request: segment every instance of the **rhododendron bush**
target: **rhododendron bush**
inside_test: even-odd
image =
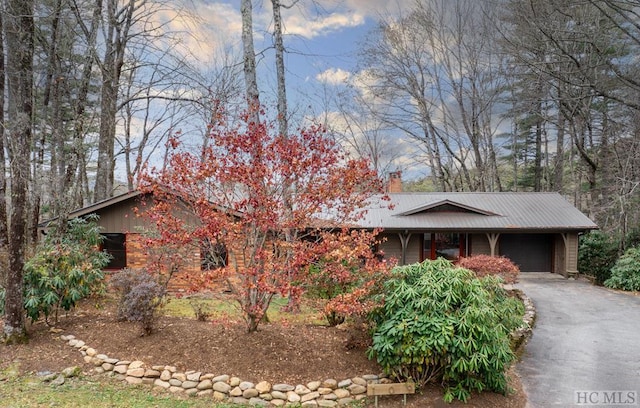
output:
[[[346,227],[354,225],[363,215],[362,208],[373,195],[382,193],[382,183],[367,161],[351,158],[318,126],[311,126],[290,135],[279,135],[272,124],[250,122],[247,114],[239,125],[229,125],[222,118],[210,128],[208,141],[198,152],[187,152],[178,139],[171,139],[171,152],[163,170],[149,171],[142,179],[143,191],[153,193],[154,204],[144,212],[154,221],[156,231],[146,244],[162,248],[200,248],[204,241],[226,249],[227,264],[202,276],[192,276],[192,284],[201,288],[211,279],[223,277],[240,304],[250,333],[256,330],[274,295],[281,294],[295,301],[306,285],[310,265],[320,262],[322,258],[335,260],[346,259],[349,264],[359,258],[361,267],[373,276],[378,265],[368,260],[375,242],[375,231],[354,233]],[[341,281],[344,268],[323,268],[323,272]],[[173,255],[179,251],[166,251]]]

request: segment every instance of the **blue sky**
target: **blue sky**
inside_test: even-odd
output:
[[[335,95],[354,74],[358,59],[358,48],[371,30],[376,27],[378,18],[393,15],[388,0],[298,0],[292,8],[282,10],[286,53],[287,87],[290,112],[307,115],[313,114],[323,117],[323,112],[328,112],[327,117],[334,118],[332,125],[339,129],[341,124],[334,112],[322,103],[322,92]],[[158,15],[158,23],[167,24],[165,30],[184,33],[181,38],[184,54],[192,56],[194,64],[200,66],[204,71],[222,61],[241,61],[242,45],[241,38],[242,22],[240,12],[240,0],[180,0],[173,2]],[[262,104],[275,106],[275,93],[276,85],[274,55],[271,36],[273,19],[270,0],[253,0],[254,13],[253,17],[255,49],[258,54],[258,75]],[[399,138],[390,142],[393,149],[399,148],[404,151],[394,169],[413,170],[405,173],[408,179],[424,175],[424,168],[416,174],[414,158],[417,148],[415,144]],[[196,19],[180,10],[180,4],[194,12]],[[292,4],[296,0],[281,0],[282,4]]]

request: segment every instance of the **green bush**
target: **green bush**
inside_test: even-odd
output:
[[[456,267],[445,259],[395,268],[391,278],[385,283],[384,304],[370,315],[374,326],[373,343],[368,356],[377,360],[387,374],[400,381],[414,381],[419,388],[433,380],[446,385],[444,399],[449,402],[456,398],[465,402],[473,391],[491,390],[505,394],[508,390],[506,370],[515,357],[510,347],[510,332],[522,323],[523,308],[519,300],[509,297],[496,277],[477,278],[472,271]]]
[[[619,241],[599,231],[595,231],[581,236],[579,245],[578,266],[578,270],[582,273],[594,277],[596,283],[602,285],[611,275],[611,271],[618,257],[618,253]]]
[[[27,315],[32,321],[37,321],[43,314],[47,323],[49,317],[53,312],[55,325],[58,319],[58,313],[60,309],[67,311],[74,307],[79,300],[102,290],[103,282],[103,274],[102,269],[108,264],[110,257],[107,253],[99,251],[98,248],[102,240],[96,221],[97,217],[71,219],[62,233],[51,232],[37,249],[35,255],[25,263],[24,272],[24,284],[25,290],[24,305]]]
[[[149,335],[153,332],[160,308],[166,303],[166,288],[162,285],[149,273],[145,270],[141,270],[126,268],[111,277],[110,283],[111,287],[117,291],[119,295],[118,310],[118,319],[127,321],[140,323],[143,331],[143,335]]]
[[[628,249],[625,253],[616,263],[611,272],[611,277],[604,282],[605,286],[610,288],[619,289],[630,291],[640,291],[640,248],[638,247]]]

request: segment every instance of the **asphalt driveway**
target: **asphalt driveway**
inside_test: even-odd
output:
[[[533,334],[526,346],[517,370],[522,380],[531,407],[626,406],[640,406],[640,297],[616,293],[580,280],[568,280],[553,274],[521,273],[517,287],[523,290],[533,301],[537,310],[537,319]]]

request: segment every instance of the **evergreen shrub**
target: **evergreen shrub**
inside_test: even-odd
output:
[[[597,284],[602,285],[611,275],[611,271],[618,257],[619,240],[611,236],[599,231],[594,231],[581,236],[579,245],[578,264],[578,269],[580,273],[587,275],[592,276]]]
[[[618,260],[612,269],[610,278],[605,281],[604,285],[609,288],[620,289],[628,291],[640,291],[640,247],[635,247],[627,250]]]
[[[371,313],[373,328],[373,344],[369,350],[369,357],[377,360],[387,374],[398,381],[412,381],[420,388],[428,382],[438,382],[445,385],[444,399],[449,402],[455,399],[466,401],[474,391],[489,390],[502,393],[508,393],[506,370],[515,357],[510,347],[510,332],[521,325],[524,308],[519,300],[508,296],[497,277],[478,278],[469,270],[457,267],[444,258],[406,266],[396,267],[385,284],[383,305]]]
[[[27,316],[33,321],[37,321],[42,315],[49,324],[49,318],[52,313],[56,324],[60,308],[68,312],[82,299],[92,294],[103,291],[103,268],[107,266],[110,258],[108,254],[99,250],[102,239],[96,217],[91,216],[86,218],[76,218],[68,221],[65,228],[51,231],[37,249],[35,254],[25,263],[24,272],[24,305]]]

